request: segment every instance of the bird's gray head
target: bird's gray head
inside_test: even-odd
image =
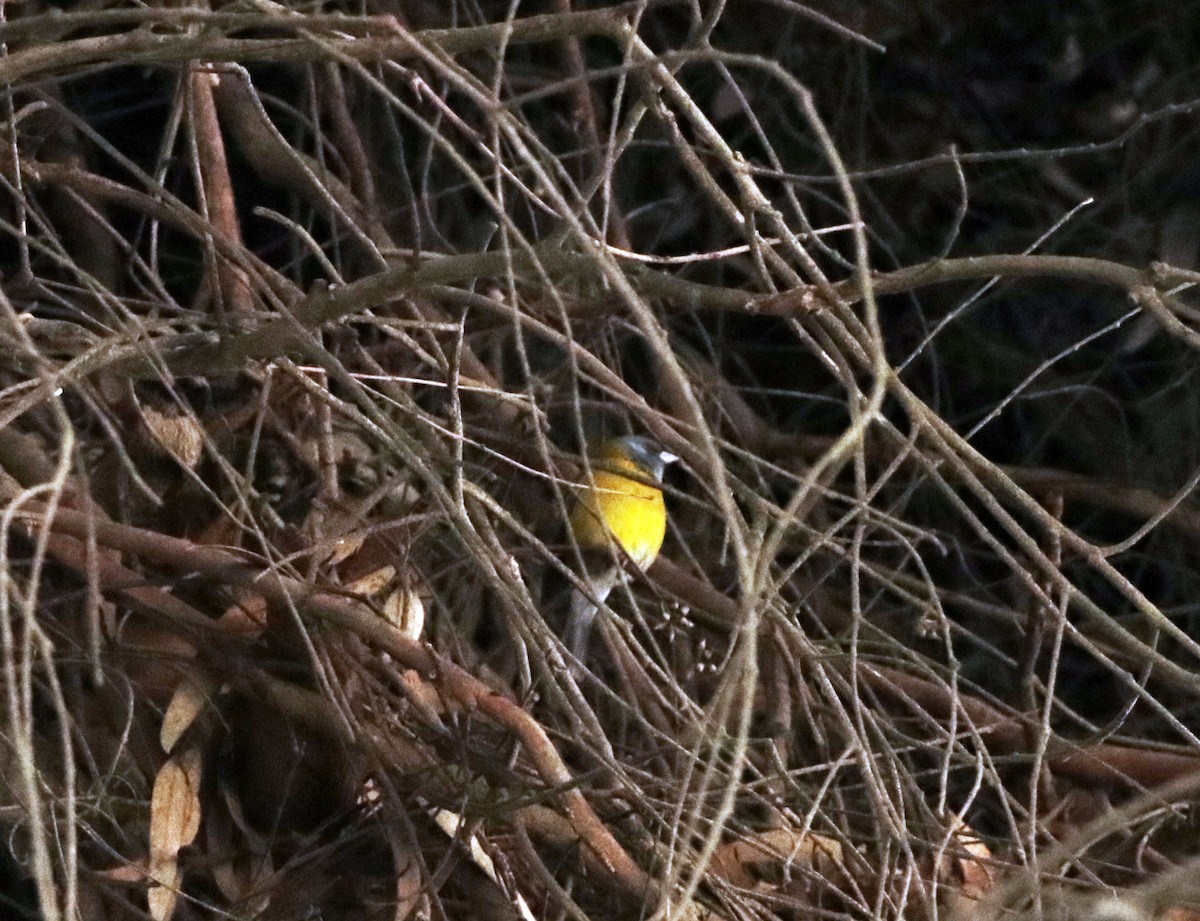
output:
[[[614,443],[620,444],[628,455],[630,459],[648,472],[656,482],[661,482],[667,465],[678,460],[677,456],[664,450],[653,440],[644,436],[634,435],[627,435],[614,439]]]

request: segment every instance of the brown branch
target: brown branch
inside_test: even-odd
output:
[[[1119,511],[1144,520],[1162,517],[1163,521],[1196,536],[1200,536],[1200,509],[1183,505],[1177,497],[1169,497],[1147,488],[1137,487],[1048,468],[1032,468],[1003,466],[1004,473],[1025,490],[1032,492],[1058,492],[1065,498],[1081,501],[1097,507]]]
[[[150,186],[150,191],[144,192],[81,168],[21,158],[20,162],[21,176],[27,182],[48,186],[62,186],[75,190],[92,198],[126,207],[189,234],[196,239],[211,242],[219,255],[262,283],[277,297],[286,302],[300,298],[300,292],[287,278],[246,250],[239,240],[230,238],[147,176],[138,177]],[[12,173],[11,159],[0,153],[0,168]]]
[[[412,669],[465,709],[480,712],[521,739],[540,777],[558,793],[559,800],[581,842],[590,849],[614,882],[633,897],[641,899],[653,890],[652,880],[627,853],[589,805],[543,727],[515,701],[500,694],[456,664],[435,652],[429,645],[410,639],[372,612],[345,598],[315,591],[313,587],[272,569],[263,569],[225,551],[193,544],[189,541],[109,521],[93,521],[95,537],[101,546],[138,556],[177,571],[202,574],[226,584],[248,588],[262,595],[270,604],[297,608],[310,616],[348,630],[392,656],[401,667]],[[84,514],[60,507],[49,524],[54,532],[86,539],[89,522]],[[35,526],[41,524],[47,510],[38,503],[26,503],[18,518]]]
[[[962,281],[985,280],[997,277],[1016,278],[1040,277],[1089,282],[1116,287],[1132,294],[1145,285],[1153,286],[1154,274],[1150,269],[1140,269],[1112,261],[1085,257],[1016,254],[945,259],[871,275],[871,286],[876,296],[905,293],[932,285]],[[827,303],[815,286],[803,286],[775,294],[755,296],[745,294],[739,308],[748,313],[775,316],[796,317],[827,308]],[[728,290],[719,288],[720,296],[713,296],[712,286],[692,285],[677,292],[693,301],[715,301],[711,305],[725,307],[728,301]],[[864,293],[854,279],[848,279],[834,285],[839,298],[849,303],[860,301]],[[663,283],[659,293],[664,293],[671,285]]]
[[[370,219],[368,212],[349,187],[310,157],[303,155],[288,144],[268,116],[246,73],[235,68],[212,72],[217,83],[215,93],[223,124],[228,128],[240,153],[247,159],[259,177],[268,183],[298,194],[317,207],[334,213],[349,234],[367,238],[367,246],[388,249],[394,245],[383,228]]]
[[[243,242],[224,144],[213,97],[213,74],[194,67],[189,74],[188,84],[191,107],[191,124],[198,150],[200,183],[207,220],[224,236],[242,250]],[[253,311],[253,301],[248,277],[236,263],[218,259],[212,249],[206,249],[207,258],[217,278],[216,290],[220,295],[219,310],[249,317]]]
[[[329,60],[331,49],[346,59],[369,62],[406,60],[433,51],[454,55],[510,44],[555,41],[579,35],[618,35],[629,14],[643,4],[632,4],[581,13],[539,15],[500,24],[406,33],[391,16],[363,20],[346,17],[344,22],[374,25],[373,34],[346,37],[343,22],[333,28],[306,17],[276,17],[269,22],[273,28],[322,33],[320,44],[309,38],[231,38],[208,33],[168,35],[142,28],[130,32],[63,41],[52,41],[16,51],[0,59],[0,83],[14,83],[96,65],[171,64],[196,61],[215,62],[316,62]],[[62,31],[58,23],[47,20],[44,29],[51,34]],[[253,25],[262,27],[261,19]]]
[[[862,664],[858,676],[877,692],[941,723],[948,723],[957,709],[985,741],[992,756],[1030,754],[1030,740],[1039,729],[1037,722],[936,683],[892,668],[871,664]],[[1145,787],[1155,787],[1196,773],[1200,768],[1200,756],[1182,752],[1103,743],[1097,744],[1076,743],[1056,735],[1050,738],[1046,753],[1046,764],[1057,773],[1082,783],[1109,787],[1133,784]]]

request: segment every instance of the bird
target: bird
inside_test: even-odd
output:
[[[589,474],[576,489],[575,502],[568,521],[572,540],[589,566],[582,580],[589,590],[585,593],[573,587],[564,640],[567,647],[579,661],[585,660],[596,613],[620,579],[626,562],[644,571],[656,560],[665,536],[667,518],[662,486],[665,468],[678,458],[645,436],[627,435],[605,440],[589,452]]]

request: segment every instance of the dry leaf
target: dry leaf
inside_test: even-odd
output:
[[[160,770],[154,784],[151,803],[149,875],[152,881],[148,894],[149,912],[156,921],[169,921],[177,904],[182,874],[178,866],[178,851],[194,840],[199,827],[201,813],[199,797],[202,764],[199,751],[189,748],[168,760]]]
[[[176,413],[165,413],[151,407],[142,407],[142,418],[147,430],[154,441],[168,454],[188,469],[194,469],[202,456],[203,448],[203,432],[197,419],[191,415],[180,415]]]
[[[221,809],[211,810],[205,823],[206,841],[206,853],[215,859],[211,865],[212,879],[226,899],[241,906],[246,917],[254,917],[264,913],[270,905],[273,892],[272,881],[275,869],[269,850],[264,851],[245,841],[235,841],[235,832],[230,815]]]
[[[749,889],[767,885],[773,886],[799,869],[808,869],[826,876],[844,867],[844,853],[840,842],[816,833],[777,827],[722,845],[714,854],[711,866],[714,873],[736,886]]]
[[[166,753],[170,754],[184,733],[192,724],[212,695],[214,686],[210,679],[202,675],[197,675],[184,678],[177,687],[166,709],[160,731],[160,743]]]
[[[239,591],[237,595],[237,603],[231,606],[224,611],[218,621],[219,626],[229,634],[242,636],[247,639],[257,638],[266,629],[268,618],[268,606],[266,600],[261,595]]]
[[[346,590],[350,593],[367,597],[373,596],[386,588],[397,573],[395,567],[390,565],[384,565],[354,580],[346,585]]]
[[[426,904],[427,894],[422,879],[420,858],[412,853],[407,845],[402,845],[396,835],[388,834],[392,851],[396,874],[396,917],[413,917]]]
[[[423,633],[425,617],[424,603],[417,591],[408,587],[400,587],[391,592],[384,601],[382,608],[385,619],[409,638],[419,639]],[[369,598],[383,591],[394,582],[397,572],[395,565],[386,564],[351,581],[346,587],[349,592]]]
[[[399,675],[399,681],[404,686],[406,698],[418,709],[424,719],[428,720],[432,725],[441,726],[440,716],[456,709],[451,701],[439,692],[433,684],[426,680],[415,670],[407,669]]]
[[[138,863],[131,862],[106,870],[99,870],[94,873],[95,878],[128,885],[134,885],[144,883],[147,875],[146,868]]]
[[[409,639],[419,639],[423,632],[425,616],[424,604],[417,592],[408,588],[400,588],[391,594],[384,603],[383,612],[388,622],[395,626]]]
[[[504,887],[492,858],[486,851],[477,835],[472,832],[466,839],[466,845],[473,863],[487,875],[496,885]],[[462,815],[445,809],[436,809],[433,816],[435,822],[447,836],[459,843],[463,843],[462,832],[468,822]],[[519,917],[526,921],[535,921],[534,915],[520,892],[511,892],[509,896],[515,898],[515,908]]]
[[[335,566],[357,553],[363,546],[366,537],[360,534],[348,534],[334,540],[327,557],[323,562],[330,566]]]
[[[958,896],[977,901],[991,891],[995,883],[993,868],[990,864],[992,856],[989,848],[967,823],[960,823],[953,833],[951,846],[944,852],[937,868],[938,877],[944,882],[956,887]]]

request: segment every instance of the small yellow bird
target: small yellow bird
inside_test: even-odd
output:
[[[661,488],[665,467],[678,459],[643,436],[622,436],[604,442],[590,454],[590,481],[578,488],[569,524],[574,543],[587,556],[600,558],[604,564],[584,576],[590,590],[586,595],[574,589],[564,640],[573,654],[581,660],[585,657],[596,612],[621,577],[621,560],[627,560],[644,571],[658,556],[666,531],[666,509]]]

